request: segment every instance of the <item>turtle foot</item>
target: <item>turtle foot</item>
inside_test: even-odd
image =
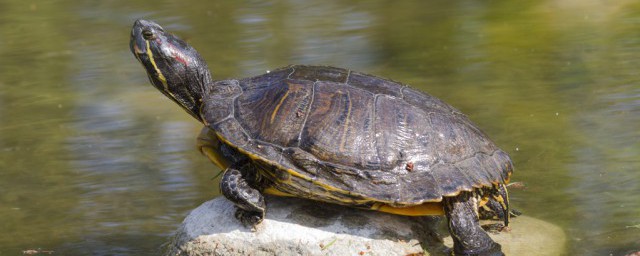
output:
[[[501,223],[492,223],[494,224],[490,224],[482,225],[482,227],[485,231],[493,234],[497,234],[501,232],[507,232],[511,231],[511,228]]]
[[[251,229],[252,231],[256,231],[256,226],[262,222],[264,218],[263,213],[264,212],[258,212],[248,211],[241,209],[237,209],[235,213],[235,217],[246,227]]]
[[[501,251],[501,247],[500,244],[494,243],[492,243],[489,247],[478,250],[479,249],[469,250],[455,250],[460,248],[454,248],[454,252],[453,255],[458,256],[504,256],[505,254]]]

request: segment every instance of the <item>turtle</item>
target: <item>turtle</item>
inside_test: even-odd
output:
[[[213,80],[208,65],[194,48],[153,21],[139,19],[133,24],[129,49],[145,69],[152,85],[204,125],[198,139],[198,147],[212,162],[223,170],[220,180],[220,193],[236,205],[235,217],[248,228],[254,228],[264,220],[267,206],[263,195],[297,197],[358,208],[410,216],[445,215],[454,242],[453,251],[456,255],[502,255],[501,245],[493,241],[479,223],[479,209],[490,206],[499,212],[506,228],[509,224],[509,201],[506,187],[513,171],[512,161],[507,153],[499,148],[465,115],[440,99],[396,81],[347,69],[327,66],[292,65],[249,78]]]

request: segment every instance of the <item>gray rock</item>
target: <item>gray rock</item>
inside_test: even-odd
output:
[[[441,218],[431,217],[406,217],[333,205],[307,200],[292,198],[267,197],[268,209],[266,219],[253,231],[244,227],[233,217],[235,210],[233,204],[221,196],[201,205],[190,213],[184,221],[166,251],[167,255],[406,255],[410,254],[427,255],[442,255],[453,244]],[[524,216],[512,220],[511,232],[502,232],[498,234],[490,234],[492,238],[503,246],[503,251],[508,255],[559,255],[564,251],[565,235],[561,229],[547,222]]]

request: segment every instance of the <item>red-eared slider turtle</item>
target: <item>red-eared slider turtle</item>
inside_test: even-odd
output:
[[[236,218],[251,228],[263,220],[266,209],[263,194],[297,197],[403,215],[446,215],[454,242],[454,253],[464,255],[501,254],[500,245],[491,240],[479,224],[477,208],[489,202],[501,211],[504,221],[508,226],[509,208],[506,184],[512,172],[510,157],[498,147],[463,114],[449,105],[434,97],[393,81],[345,69],[325,66],[290,66],[250,78],[213,81],[205,60],[189,45],[152,21],[138,20],[133,26],[130,43],[131,51],[144,67],[152,84],[206,126],[200,136],[201,151],[224,171],[220,185],[222,194],[237,206]]]

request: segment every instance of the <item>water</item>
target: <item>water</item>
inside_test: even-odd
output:
[[[567,255],[621,255],[640,250],[640,111],[640,6],[637,1],[392,1],[272,1],[218,1],[146,3],[142,1],[25,1],[7,0],[0,2],[0,231],[0,255],[17,255],[28,249],[54,250],[56,255],[93,254],[156,255],[189,210],[217,195],[217,180],[212,179],[219,171],[195,151],[195,138],[201,125],[149,85],[144,71],[128,50],[129,28],[137,17],[155,20],[194,45],[206,58],[216,79],[249,76],[292,63],[335,65],[384,76],[421,88],[461,109],[513,157],[516,167],[513,180],[524,182],[527,188],[511,191],[513,205],[526,214],[560,225],[568,235]]]

